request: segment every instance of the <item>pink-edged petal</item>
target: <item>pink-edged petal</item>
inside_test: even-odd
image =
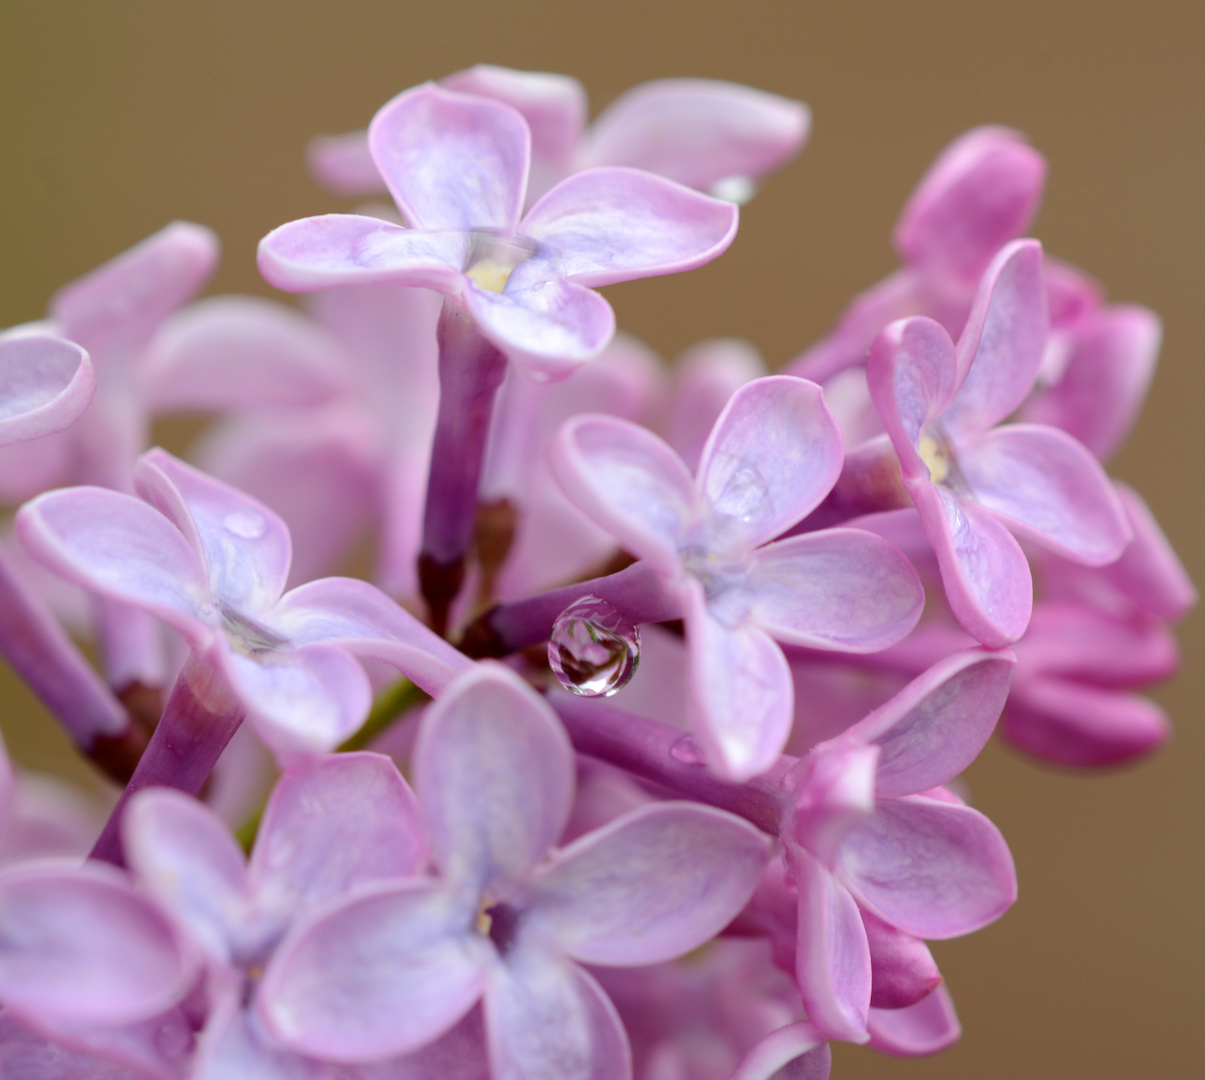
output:
[[[989,738],[1007,699],[1016,658],[1009,652],[994,653],[969,648],[941,660],[850,730],[844,738],[869,741],[881,749],[876,774],[876,798],[889,798],[921,792],[950,781],[970,765]]]
[[[16,532],[33,558],[74,585],[140,607],[172,624],[196,641],[205,641],[209,632],[202,620],[202,610],[211,600],[208,573],[199,554],[162,514],[135,497],[99,488],[84,487],[50,492],[24,505],[16,517]]]
[[[745,588],[750,597],[749,620],[778,640],[814,648],[863,653],[878,651],[902,640],[915,626],[924,607],[924,592],[915,570],[905,555],[882,538],[858,529],[831,529],[790,538],[757,550]]]
[[[762,630],[754,626],[729,627],[709,613],[700,587],[692,581],[687,584],[686,635],[690,664],[689,683],[691,728],[702,746],[710,768],[725,778],[740,783],[771,768],[783,751],[793,718],[793,687],[789,667],[780,647]]]
[[[806,852],[797,849],[790,852],[790,865],[798,896],[796,980],[808,1017],[825,1036],[859,1043],[867,1040],[866,1024],[871,990],[871,965],[869,947],[858,907],[848,890]]]
[[[517,283],[502,294],[475,288],[465,290],[464,300],[482,333],[513,360],[538,379],[565,378],[584,362],[597,355],[612,339],[615,328],[614,313],[605,299],[591,290],[570,282],[553,279],[530,282],[520,288]]]
[[[872,977],[871,1006],[890,1009],[909,1007],[930,994],[943,980],[929,949],[923,940],[899,930],[867,911],[863,911],[862,916],[871,952]]]
[[[1011,698],[1001,722],[1002,735],[1012,744],[1042,760],[1070,767],[1089,768],[1122,764],[1149,754],[1168,740],[1172,730],[1165,712],[1155,703],[1140,696],[1054,678],[1028,680],[1022,692]]]
[[[958,1041],[961,1035],[961,1028],[948,989],[943,985],[916,1004],[903,1009],[871,1009],[868,1025],[871,1047],[884,1053],[907,1057],[930,1055],[948,1048]]]
[[[197,293],[217,264],[219,244],[216,235],[208,228],[185,222],[175,222],[55,294],[50,303],[50,313],[65,336],[84,345],[98,362],[112,353],[137,354],[162,320]]]
[[[518,220],[524,200],[531,143],[530,132],[522,116],[506,105],[424,84],[397,96],[378,111],[369,127],[369,150],[408,225],[426,229],[511,229]]]
[[[816,1026],[807,1021],[799,1021],[775,1030],[762,1038],[745,1054],[730,1080],[829,1080],[831,1069],[831,1052],[824,1037]]]
[[[220,651],[222,665],[231,687],[245,707],[259,734],[282,763],[330,751],[360,728],[370,708],[372,697],[370,682],[358,662],[342,650],[317,644],[264,653],[257,659],[227,648]]]
[[[311,406],[327,400],[348,386],[348,358],[342,347],[320,326],[295,311],[269,300],[246,296],[222,296],[199,301],[169,320],[158,334],[143,360],[144,391],[149,407],[158,411],[183,410],[228,410],[238,408],[278,406]]]
[[[369,150],[367,130],[360,130],[336,135],[322,135],[312,138],[306,148],[306,160],[311,174],[321,185],[338,194],[353,196],[365,196],[385,192],[386,186]]]
[[[267,805],[250,862],[249,877],[260,905],[290,917],[296,912],[369,880],[414,875],[427,863],[427,843],[417,799],[391,760],[383,755],[362,752],[335,755],[293,766],[278,782]]]
[[[981,643],[996,648],[1017,640],[1026,630],[1032,610],[1032,577],[1027,559],[1013,536],[990,512],[972,502],[963,502],[946,490],[924,481],[907,485],[939,563],[947,600],[959,623]]]
[[[697,514],[697,498],[694,483],[678,456],[659,438],[637,425],[611,417],[586,415],[569,421],[559,432],[550,448],[550,465],[568,499],[596,523],[614,535],[625,549],[651,562],[663,575],[674,576],[680,572],[677,552]]]
[[[982,278],[967,324],[957,343],[958,369],[962,376],[960,391],[943,416],[943,423],[954,436],[980,431],[1003,421],[1022,403],[1031,390],[1041,367],[1049,326],[1041,244],[1034,240],[1020,240],[1009,244],[998,253]]]
[[[87,353],[78,345],[58,337],[31,334],[0,337],[0,447],[64,430],[80,417],[90,402],[96,385],[95,374]]]
[[[363,888],[351,898],[298,925],[276,951],[266,969],[256,1000],[257,1013],[270,1032],[289,1048],[330,1061],[367,1062],[410,1052],[440,1036],[466,1014],[482,993],[484,957],[481,946],[467,931],[472,914],[451,903],[443,887],[420,881],[408,881]]]
[[[976,282],[996,252],[1010,240],[1025,232],[1037,209],[1045,184],[1046,160],[1030,146],[1021,133],[1002,127],[986,126],[973,129],[950,144],[935,160],[905,205],[893,234],[894,244],[905,261],[936,276],[950,276],[969,283]]]
[[[596,168],[565,179],[538,201],[522,222],[522,233],[541,246],[531,265],[517,271],[525,276],[546,265],[555,275],[591,287],[696,268],[719,256],[734,239],[739,215],[736,207],[652,174],[625,168]]]
[[[537,877],[532,897],[524,906],[526,918],[552,936],[568,954],[585,963],[622,966],[654,964],[680,956],[710,940],[740,912],[758,885],[769,854],[769,839],[746,822],[722,811],[689,803],[661,803],[631,812],[563,849]]]
[[[852,830],[843,847],[839,873],[862,905],[901,930],[925,939],[946,939],[977,930],[998,918],[1016,900],[1016,871],[1008,847],[997,829],[985,816],[968,806],[921,796],[882,800],[874,814]]]
[[[471,246],[471,235],[456,231],[430,232],[408,229],[374,218],[355,215],[331,214],[302,219],[278,227],[260,241],[257,258],[260,271],[268,282],[285,291],[302,292],[334,286],[388,282],[430,288],[455,295],[462,287],[462,271]]]
[[[1095,458],[1067,433],[1042,425],[1014,424],[999,427],[959,453],[959,469],[980,505],[1002,518],[1012,531],[1051,548],[1063,556],[1095,567],[1115,561],[1132,537],[1124,511],[1104,471]]]
[[[612,1003],[590,975],[563,959],[520,947],[511,954],[506,963],[491,965],[485,989],[485,1013],[493,1080],[631,1080],[631,1055],[623,1025]]]
[[[668,405],[668,413],[662,426],[667,441],[681,456],[688,469],[696,471],[704,447],[719,416],[736,390],[766,373],[764,360],[750,343],[734,339],[714,339],[699,343],[679,356],[674,365],[674,382]]]
[[[525,879],[560,837],[569,816],[574,782],[573,752],[565,731],[547,703],[516,675],[497,665],[481,665],[460,677],[425,714],[414,753],[415,787],[426,816],[435,862],[449,879],[463,888],[489,889],[498,897]]]
[[[135,491],[154,505],[164,504],[165,510],[178,494],[194,524],[206,558],[212,591],[218,600],[250,616],[269,607],[282,593],[291,562],[291,541],[287,527],[279,517],[261,503],[155,447],[140,458],[134,472]]]
[[[119,1025],[148,1018],[163,1010],[184,993],[193,968],[178,943],[169,921],[149,900],[135,891],[125,877],[106,865],[89,862],[82,866],[36,863],[0,874],[0,994],[8,1007],[35,1018],[42,1014],[54,1021]]]
[[[269,624],[296,644],[330,644],[350,652],[388,662],[429,693],[439,695],[457,675],[472,668],[472,662],[375,587],[361,580],[348,578],[324,578],[290,591],[273,610]]]
[[[128,803],[122,819],[122,843],[127,862],[143,886],[215,960],[231,962],[231,941],[247,899],[245,858],[225,823],[196,799],[167,788],[152,787],[139,792]]]
[[[715,194],[722,181],[754,181],[783,164],[801,148],[809,133],[811,115],[805,104],[734,83],[698,79],[662,79],[636,86],[615,100],[593,123],[582,155],[587,166],[625,165],[665,176],[693,188]]]
[[[840,473],[844,451],[840,431],[815,384],[789,376],[769,376],[746,384],[735,392],[720,415],[700,455],[697,484],[714,517],[731,520],[744,546],[751,547],[773,539],[807,515],[829,492]]]

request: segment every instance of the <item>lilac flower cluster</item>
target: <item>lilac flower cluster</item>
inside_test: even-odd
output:
[[[894,237],[904,268],[856,298],[830,334],[773,376],[744,342],[705,341],[668,369],[616,326],[600,285],[696,268],[724,252],[759,181],[803,146],[810,118],[803,105],[732,84],[671,79],[632,89],[586,128],[586,98],[575,79],[482,66],[399,94],[363,132],[314,140],[311,170],[331,190],[395,202],[283,224],[260,243],[260,271],[277,288],[313,294],[301,310],[248,296],[194,300],[217,262],[217,240],[204,227],[176,222],[54,296],[46,320],[0,334],[0,492],[23,505],[0,556],[0,650],[93,764],[121,786],[105,818],[15,772],[0,749],[0,1070],[10,1077],[112,1080],[820,1080],[833,1038],[904,1056],[935,1053],[960,1036],[952,1001],[926,942],[970,933],[1003,915],[1017,895],[1007,843],[958,782],[994,731],[1034,758],[1087,769],[1141,758],[1167,738],[1167,718],[1136,690],[1172,672],[1178,657],[1169,629],[1196,593],[1142,499],[1102,468],[1135,420],[1158,354],[1159,320],[1143,308],[1107,304],[1098,285],[1024,237],[1044,186],[1044,160],[1016,131],[976,128],[943,151],[905,207]],[[178,410],[218,416],[187,463],[149,444],[152,420]],[[373,578],[329,577],[369,536]],[[98,673],[64,626],[96,642]]]

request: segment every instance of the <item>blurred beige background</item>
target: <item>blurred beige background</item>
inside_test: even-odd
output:
[[[747,207],[732,251],[704,271],[609,289],[622,325],[669,356],[706,335],[746,336],[779,364],[824,332],[848,298],[895,266],[887,235],[902,201],[936,152],[963,129],[987,121],[1026,130],[1051,163],[1049,192],[1035,230],[1049,250],[1100,277],[1114,299],[1147,303],[1165,319],[1164,355],[1145,416],[1112,470],[1143,491],[1198,582],[1205,581],[1201,517],[1205,315],[1202,49],[1205,6],[1197,2],[830,3],[694,0],[688,3],[440,2],[273,3],[4,0],[0,7],[0,326],[39,317],[52,290],[178,217],[209,224],[224,240],[223,266],[210,291],[267,291],[254,270],[254,243],[270,228],[299,216],[348,207],[320,192],[305,176],[301,151],[310,135],[359,128],[395,92],[480,61],[575,74],[587,85],[595,111],[633,83],[661,76],[718,76],[801,98],[815,110],[812,145]],[[938,1058],[904,1062],[846,1046],[836,1049],[834,1077],[858,1077],[1192,1077],[1204,1075],[1205,755],[1203,620],[1198,614],[1183,627],[1184,674],[1156,695],[1176,720],[1176,737],[1165,753],[1135,769],[1088,777],[1040,769],[993,745],[969,775],[973,798],[1003,829],[1018,862],[1022,899],[999,924],[975,936],[935,948],[966,1028],[962,1044]],[[4,672],[1,727],[20,758],[50,768],[58,751],[28,694]]]

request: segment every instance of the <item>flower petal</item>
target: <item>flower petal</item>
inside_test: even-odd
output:
[[[873,815],[853,828],[842,849],[838,872],[862,905],[901,930],[925,939],[946,939],[979,929],[998,918],[1016,900],[1016,871],[1006,843],[994,825],[979,812],[960,804],[919,796],[881,801]]]
[[[369,150],[367,130],[360,130],[336,135],[321,135],[311,139],[306,148],[306,160],[311,174],[320,184],[336,194],[354,196],[372,195],[385,191],[385,184]]]
[[[903,1009],[871,1009],[869,1017],[870,1046],[877,1050],[898,1056],[923,1056],[939,1052],[956,1043],[961,1035],[961,1029],[948,989],[943,985],[916,1004]]]
[[[415,787],[427,818],[434,859],[446,877],[460,888],[491,891],[498,899],[525,879],[556,842],[568,820],[574,783],[573,751],[563,728],[546,702],[514,674],[497,665],[480,665],[460,678],[426,711],[414,753]]]
[[[829,1080],[831,1069],[831,1052],[819,1029],[808,1021],[799,1021],[774,1030],[760,1039],[746,1054],[733,1074],[731,1080]]]
[[[369,127],[369,150],[407,223],[416,228],[472,230],[479,229],[511,230],[518,220],[525,194],[531,139],[527,124],[515,110],[504,104],[442,89],[427,83],[395,97],[378,111]]]
[[[915,626],[924,607],[924,592],[912,563],[895,547],[876,535],[857,529],[832,529],[792,537],[757,550],[746,587],[751,600],[748,619],[778,640],[814,648],[863,653],[878,651],[902,640]]]
[[[721,413],[701,453],[696,484],[716,517],[735,521],[741,540],[750,548],[775,538],[808,514],[826,496],[840,474],[843,455],[842,437],[817,385],[791,376],[770,376],[748,383],[737,390]]]
[[[622,966],[659,963],[683,955],[714,937],[740,912],[755,891],[768,857],[769,839],[748,823],[722,811],[689,803],[660,803],[632,812],[576,841],[558,854],[537,877],[531,899],[524,904],[524,918],[552,936],[569,955],[585,963]]]
[[[515,271],[526,280],[554,274],[589,288],[696,268],[723,254],[735,236],[738,218],[736,207],[652,174],[629,168],[599,168],[576,174],[561,182],[538,201],[522,222],[522,233],[541,246],[535,257]]]
[[[87,353],[73,342],[46,334],[0,335],[0,447],[64,430],[80,417],[90,402],[96,385],[94,371]]]
[[[248,1012],[239,1006],[237,999],[228,999],[216,1007],[211,1007],[195,1058],[188,1073],[189,1080],[226,1080],[237,1077],[247,1080],[334,1080],[329,1065],[301,1056],[282,1048],[266,1035]]]

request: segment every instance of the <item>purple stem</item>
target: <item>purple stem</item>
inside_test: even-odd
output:
[[[637,562],[617,573],[573,584],[513,603],[496,606],[485,613],[466,630],[461,649],[473,658],[500,657],[547,640],[558,616],[570,605],[587,596],[593,596],[608,602],[632,623],[658,622],[682,618],[679,601],[667,594],[660,579],[647,563]]]
[[[445,631],[449,609],[463,581],[465,559],[471,547],[475,523],[478,489],[495,401],[507,369],[506,355],[484,338],[465,309],[445,299],[438,323],[440,394],[427,491],[419,565],[420,584],[431,613],[432,626],[441,634]]]
[[[193,795],[198,794],[216,762],[243,719],[244,709],[232,694],[221,672],[191,653],[172,690],[160,721],[130,781],[111,814],[89,857],[124,866],[120,832],[121,819],[127,802],[138,791],[151,786],[166,786]]]
[[[769,834],[778,836],[784,816],[792,806],[790,790],[784,782],[799,759],[783,755],[769,771],[743,784],[734,784],[715,777],[705,766],[696,740],[679,729],[630,714],[593,700],[556,695],[548,699],[564,724],[575,749],[691,799],[735,813]]]
[[[847,454],[838,480],[824,501],[809,515],[784,534],[795,535],[843,525],[854,518],[873,513],[910,507],[914,504],[903,486],[898,460],[888,436],[881,435],[865,442]]]

